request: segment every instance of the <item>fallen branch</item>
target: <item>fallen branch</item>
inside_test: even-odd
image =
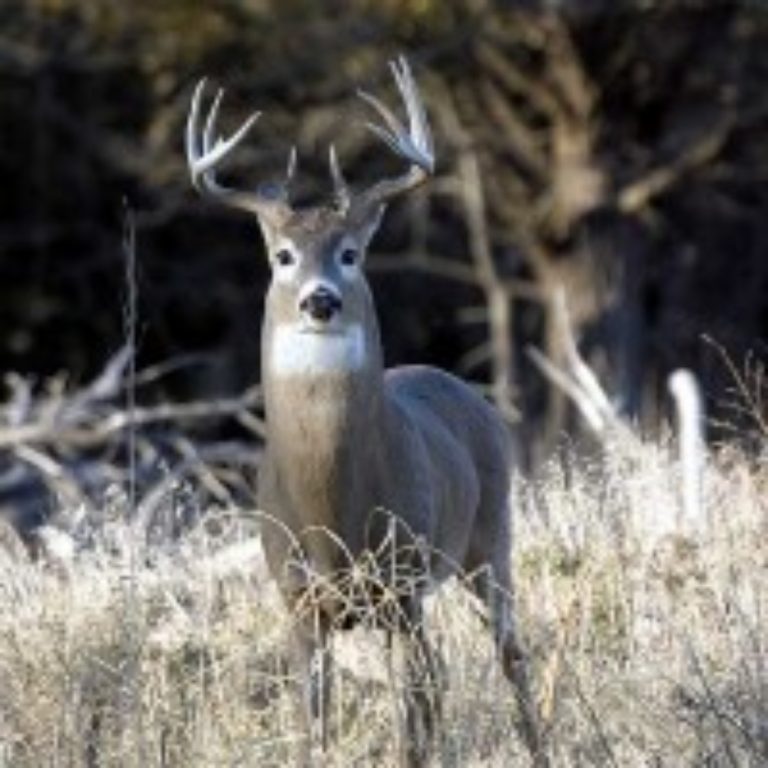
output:
[[[570,398],[581,414],[590,429],[598,436],[603,436],[609,429],[629,432],[594,373],[579,352],[567,308],[564,290],[561,286],[556,290],[553,300],[553,318],[559,335],[564,358],[564,367],[560,367],[536,347],[528,347],[526,351],[529,357],[542,373],[547,378]]]
[[[81,415],[78,423],[60,423],[54,420],[30,423],[0,430],[0,449],[26,445],[66,445],[83,448],[99,445],[116,434],[130,428],[142,427],[168,422],[176,423],[205,420],[237,415],[252,408],[260,403],[260,391],[254,387],[239,397],[210,401],[200,401],[181,404],[166,404],[153,407],[137,408],[131,413],[117,411],[100,418],[89,415]],[[249,413],[249,425],[260,425],[263,434],[263,423]]]

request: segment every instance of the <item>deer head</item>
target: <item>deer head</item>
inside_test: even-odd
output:
[[[381,118],[383,124],[367,123],[368,128],[409,165],[407,171],[399,177],[381,180],[360,192],[354,193],[344,180],[334,148],[330,147],[330,171],[333,184],[333,200],[327,205],[301,208],[291,205],[290,188],[296,167],[295,152],[291,153],[285,180],[281,183],[261,185],[255,192],[230,189],[216,180],[215,169],[240,143],[260,116],[258,112],[251,115],[229,139],[223,139],[216,134],[216,121],[224,91],[218,90],[201,130],[201,111],[205,87],[204,79],[196,88],[187,124],[186,149],[192,184],[207,197],[256,215],[261,227],[272,272],[272,280],[267,300],[269,309],[267,323],[293,327],[303,334],[342,335],[351,329],[368,327],[373,310],[367,284],[362,270],[368,245],[377,229],[388,201],[418,186],[432,173],[434,164],[431,134],[422,103],[406,60],[401,57],[390,66],[407,111],[407,127],[379,100],[364,91],[358,93]]]

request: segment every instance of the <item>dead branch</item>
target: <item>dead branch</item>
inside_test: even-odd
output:
[[[602,437],[609,431],[629,432],[593,372],[580,355],[568,313],[564,290],[561,286],[553,297],[553,312],[560,341],[559,347],[564,353],[564,368],[559,366],[534,347],[528,347],[527,354],[545,377],[570,398],[581,414],[590,428],[597,436]]]
[[[189,481],[203,493],[198,497],[229,506],[251,495],[241,477],[231,482],[219,478],[216,471],[222,463],[249,465],[259,456],[255,445],[236,454],[208,450],[221,445],[207,437],[196,443],[181,434],[223,419],[232,419],[241,423],[262,442],[265,424],[253,410],[260,405],[260,391],[256,386],[233,398],[124,408],[121,399],[127,385],[126,372],[132,354],[126,346],[114,356],[96,378],[79,391],[68,392],[60,379],[47,382],[41,394],[35,395],[30,382],[18,376],[9,377],[10,400],[0,410],[0,451],[4,452],[3,490],[13,500],[6,514],[9,521],[27,534],[40,523],[40,509],[46,509],[47,523],[78,538],[86,538],[105,524],[102,503],[111,490],[134,482],[140,494],[137,505],[129,504],[124,511],[136,531],[148,535],[161,506],[165,505],[173,519],[175,501],[169,498],[170,489]],[[138,450],[126,459],[127,435]],[[61,501],[51,505],[51,496]]]
[[[710,163],[719,155],[726,143],[734,126],[733,120],[729,119],[696,141],[672,162],[653,169],[620,190],[617,195],[617,207],[625,213],[635,213],[644,209],[655,199],[667,192],[681,181],[685,176]]]
[[[0,429],[0,449],[24,445],[67,445],[83,448],[99,445],[117,434],[129,429],[165,423],[188,423],[237,415],[260,404],[260,393],[258,388],[252,388],[239,397],[179,404],[167,404],[154,407],[136,408],[132,414],[122,411],[115,411],[103,417],[84,415],[75,423],[60,423],[53,419],[40,422],[30,423],[13,428]],[[251,425],[260,424],[251,414]]]
[[[29,446],[17,444],[14,448],[14,454],[17,458],[33,467],[38,471],[55,495],[60,496],[65,503],[74,507],[81,506],[86,509],[92,509],[89,499],[83,492],[78,483],[62,465],[49,456]]]

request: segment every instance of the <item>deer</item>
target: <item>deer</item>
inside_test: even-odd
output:
[[[444,370],[418,364],[385,369],[377,314],[365,270],[367,252],[389,202],[421,186],[435,171],[433,140],[424,105],[406,59],[400,57],[389,64],[406,111],[406,125],[379,99],[361,89],[358,94],[379,119],[366,125],[406,166],[403,172],[356,190],[346,183],[333,144],[328,151],[333,197],[319,205],[293,205],[290,194],[296,163],[293,149],[284,181],[263,183],[252,192],[223,185],[216,176],[217,167],[242,141],[261,115],[254,111],[229,138],[222,138],[215,127],[224,90],[219,89],[203,122],[206,81],[201,79],[194,91],[186,128],[186,152],[192,185],[204,196],[257,217],[271,269],[261,332],[262,384],[267,444],[258,476],[257,501],[267,520],[261,533],[267,563],[288,608],[302,618],[293,634],[293,657],[299,671],[298,712],[304,737],[300,764],[311,764],[311,755],[326,750],[332,656],[330,640],[333,629],[349,629],[373,614],[403,649],[406,684],[401,764],[413,767],[427,763],[440,711],[436,664],[424,626],[424,596],[460,571],[486,608],[502,670],[514,688],[519,714],[518,728],[537,766],[548,765],[530,689],[527,659],[515,619],[511,570],[510,481],[515,458],[512,434],[497,409],[471,386]],[[353,564],[366,557],[380,565],[379,574],[394,574],[359,600],[350,598]],[[319,575],[330,587],[322,594],[312,591],[310,574]]]

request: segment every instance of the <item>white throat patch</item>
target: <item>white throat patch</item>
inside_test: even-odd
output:
[[[366,357],[365,338],[361,324],[353,324],[338,333],[324,333],[310,332],[301,324],[278,325],[274,330],[271,354],[271,369],[273,374],[280,376],[313,375],[359,370],[363,367]]]

